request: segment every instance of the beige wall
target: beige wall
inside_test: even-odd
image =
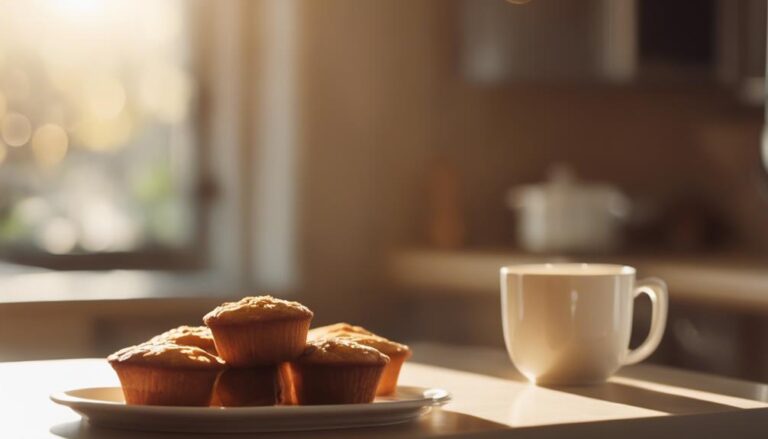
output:
[[[304,292],[322,320],[352,319],[375,292],[371,285],[379,275],[382,252],[401,236],[411,220],[409,213],[414,179],[429,147],[429,103],[432,91],[430,80],[430,2],[419,0],[405,2],[330,0],[321,2],[303,1],[303,45],[302,72],[304,139],[302,158],[301,246]]]

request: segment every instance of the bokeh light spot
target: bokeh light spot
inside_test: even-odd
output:
[[[92,117],[98,119],[110,119],[114,118],[121,112],[125,105],[126,101],[126,93],[124,88],[120,81],[112,77],[106,76],[98,76],[87,81],[84,91],[83,102],[85,111]]]
[[[67,152],[69,142],[67,133],[63,128],[55,124],[45,124],[37,129],[34,134],[31,145],[36,162],[42,167],[50,168],[55,166],[63,160]]]
[[[145,111],[163,122],[170,123],[176,123],[186,119],[193,88],[193,80],[187,72],[174,65],[162,62],[153,62],[143,73],[139,85],[139,100],[142,107]]]
[[[40,240],[39,244],[48,252],[52,254],[66,254],[71,252],[74,248],[78,240],[77,230],[71,220],[60,217],[54,218],[45,223],[39,236]]]
[[[131,137],[134,132],[134,121],[131,115],[124,111],[119,114],[117,118],[104,120],[99,119],[89,118],[82,120],[77,124],[74,135],[75,135],[79,144],[88,149],[96,151],[107,151],[114,150],[124,145]]]
[[[23,146],[25,144],[29,141],[32,133],[31,122],[27,117],[21,114],[13,112],[10,112],[3,117],[0,127],[2,138],[7,145],[15,147]]]

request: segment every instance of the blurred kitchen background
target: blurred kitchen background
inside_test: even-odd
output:
[[[0,361],[104,355],[181,323],[198,324],[203,313],[222,301],[264,291],[302,301],[316,311],[316,324],[350,320],[404,341],[461,344],[502,350],[497,268],[509,263],[563,260],[627,263],[670,283],[671,315],[663,345],[650,361],[768,382],[768,175],[761,151],[765,83],[766,1],[756,0],[535,0],[520,6],[501,0],[0,0]],[[633,338],[643,339],[647,328],[636,326]],[[650,312],[641,298],[635,314]]]

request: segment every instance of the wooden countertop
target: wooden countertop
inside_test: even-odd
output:
[[[768,262],[723,257],[713,258],[667,258],[624,255],[585,259],[543,256],[507,251],[485,251],[481,250],[449,251],[422,249],[405,249],[393,253],[389,261],[389,279],[395,286],[408,288],[424,294],[499,294],[499,268],[505,265],[562,261],[599,262],[631,265],[637,268],[639,277],[652,276],[664,279],[669,285],[671,299],[709,303],[753,310],[768,311]]]
[[[682,431],[689,435],[699,433],[742,435],[763,434],[768,430],[768,387],[762,384],[735,380],[655,366],[640,365],[627,368],[605,385],[573,388],[544,388],[531,385],[521,380],[502,353],[490,350],[426,345],[417,347],[417,358],[443,364],[460,363],[462,368],[494,369],[493,375],[419,363],[407,363],[401,378],[402,384],[442,387],[453,392],[454,401],[409,424],[378,428],[292,433],[273,435],[280,438],[309,437],[327,438],[366,437],[396,438],[405,437],[439,437],[453,435],[468,437],[506,437],[514,431],[516,437],[577,437],[583,434],[622,434],[623,438],[642,437],[652,432],[655,437],[674,437]],[[45,437],[88,438],[180,438],[188,435],[142,433],[95,428],[80,420],[75,413],[48,400],[50,392],[72,388],[117,385],[116,377],[103,358],[30,362],[0,363],[0,436],[10,438]],[[209,437],[236,438],[254,436],[229,434]]]

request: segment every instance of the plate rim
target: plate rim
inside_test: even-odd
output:
[[[87,408],[113,408],[117,410],[138,412],[149,411],[156,413],[197,414],[205,413],[215,416],[258,414],[308,414],[319,414],[334,413],[339,411],[352,412],[405,409],[411,409],[421,407],[436,407],[444,405],[452,400],[452,393],[443,388],[415,386],[397,386],[398,389],[408,389],[421,393],[422,397],[402,400],[381,400],[373,403],[309,405],[287,405],[236,407],[219,407],[131,405],[123,403],[71,396],[71,392],[101,389],[120,389],[120,386],[102,386],[77,388],[51,393],[48,398],[55,403],[76,410],[80,407]]]

